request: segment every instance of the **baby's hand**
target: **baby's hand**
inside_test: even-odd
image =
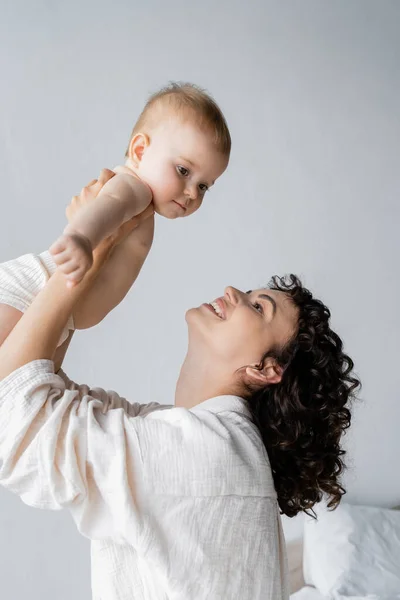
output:
[[[64,234],[53,244],[49,250],[52,255],[55,262],[59,268],[67,277],[67,287],[71,288],[80,282],[91,267],[93,263],[93,255],[91,242],[84,236],[76,232],[72,233]]]

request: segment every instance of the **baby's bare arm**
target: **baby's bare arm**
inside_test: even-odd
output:
[[[74,321],[76,329],[84,329],[94,326],[104,319],[107,314],[122,301],[136,279],[151,248],[154,231],[154,213],[151,203],[148,208],[138,216],[124,224],[117,232],[116,243],[107,261],[90,288],[74,310]],[[98,179],[92,181],[82,189],[79,195],[73,197],[66,210],[66,215],[69,222],[80,212],[85,205],[97,202],[98,196],[107,182],[116,175],[108,169],[103,169]]]
[[[143,182],[132,175],[126,174],[117,174],[104,185],[95,202],[84,205],[67,226],[64,231],[65,234],[79,234],[87,238],[91,243],[93,249],[104,239],[111,235],[124,223],[144,211],[151,202],[152,198],[150,188]]]

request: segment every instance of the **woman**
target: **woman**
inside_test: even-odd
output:
[[[308,510],[327,493],[332,507],[338,504],[344,491],[338,479],[343,467],[340,437],[351,421],[347,404],[360,383],[350,374],[354,363],[343,353],[341,340],[329,327],[329,311],[292,277],[289,281],[275,278],[270,288],[244,293],[229,286],[217,301],[189,310],[186,315],[189,333],[188,351],[177,383],[175,407],[131,404],[115,393],[73,384],[61,370],[54,374],[56,346],[66,322],[90,293],[105,264],[111,247],[110,240],[97,249],[92,271],[78,287],[66,291],[64,276],[56,272],[0,347],[0,482],[30,505],[50,509],[69,508],[80,532],[93,540],[93,597],[97,600],[135,599],[194,599],[286,600],[289,596],[284,545],[278,508],[289,516]]]

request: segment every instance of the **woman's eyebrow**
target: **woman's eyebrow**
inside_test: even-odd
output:
[[[267,299],[272,304],[273,308],[273,316],[275,316],[277,310],[277,306],[276,302],[274,298],[267,294],[262,293],[258,295],[258,298]],[[245,293],[247,294],[251,294],[252,292],[252,290],[250,290]]]

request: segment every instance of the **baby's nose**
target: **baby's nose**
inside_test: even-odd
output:
[[[186,188],[185,192],[185,196],[189,201],[192,200],[196,200],[198,195],[197,188],[196,186],[193,186],[189,188]]]

